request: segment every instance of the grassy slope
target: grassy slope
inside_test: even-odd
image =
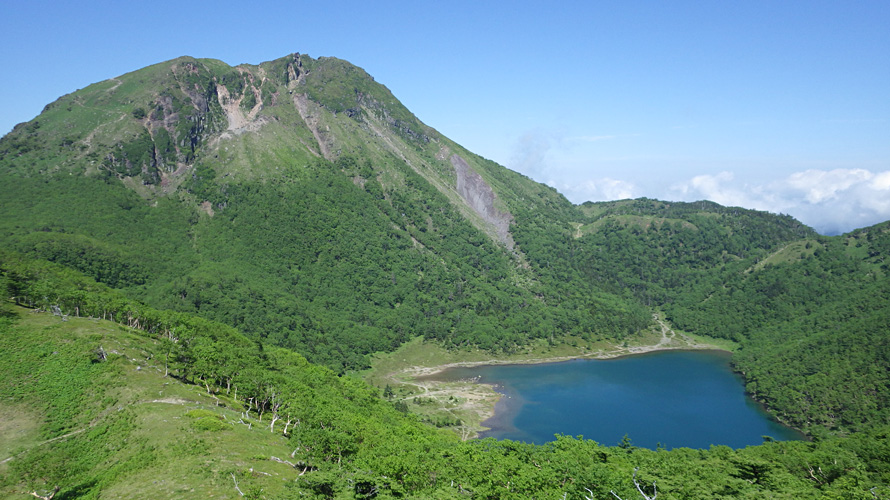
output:
[[[0,355],[3,426],[0,443],[0,494],[5,498],[26,498],[21,492],[47,492],[60,485],[62,498],[94,495],[101,489],[103,498],[163,497],[238,498],[231,475],[235,475],[243,492],[261,489],[272,496],[282,492],[285,483],[292,482],[299,472],[290,466],[269,460],[271,456],[293,461],[287,439],[262,424],[248,426],[237,423],[243,415],[220,405],[196,386],[186,385],[164,375],[163,357],[157,354],[155,342],[136,331],[109,322],[75,317],[63,323],[58,316],[15,308],[2,322]],[[201,430],[187,413],[198,408],[211,412],[223,430]],[[96,362],[95,351],[100,345],[108,354],[107,362]]]

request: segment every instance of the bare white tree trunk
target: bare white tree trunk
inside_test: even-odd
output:
[[[272,421],[270,425],[270,432],[274,432],[274,426],[277,420],[281,419],[280,418],[277,414],[278,413],[273,413]]]
[[[644,493],[642,489],[640,484],[636,478],[639,467],[634,469],[633,478],[633,482],[638,491],[642,497],[646,500],[655,500],[657,496],[656,482],[654,480],[652,484],[653,490],[653,494],[651,497]],[[589,497],[584,497],[588,500],[593,500],[594,496],[590,489],[584,488],[592,495]],[[623,500],[614,491],[610,490],[610,493],[616,498]]]
[[[52,500],[56,494],[60,490],[60,486],[56,486],[50,493],[44,496],[40,495],[35,491],[32,491],[28,493],[33,496],[42,500]]]
[[[231,473],[237,492],[238,492],[243,498],[244,494],[240,489],[238,486],[237,481],[233,473]]]

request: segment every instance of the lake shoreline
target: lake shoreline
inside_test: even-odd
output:
[[[493,417],[501,395],[492,387],[476,380],[453,380],[446,382],[436,379],[437,375],[450,369],[489,366],[524,365],[558,363],[581,359],[610,360],[664,351],[707,350],[731,353],[733,343],[714,339],[695,337],[673,329],[661,315],[656,313],[649,331],[622,342],[594,342],[579,338],[555,345],[537,344],[520,353],[496,355],[477,349],[449,351],[434,343],[427,343],[420,336],[393,353],[379,354],[363,377],[368,382],[382,390],[388,385],[391,389],[390,401],[408,404],[410,412],[431,423],[453,422],[443,424],[464,439],[474,438],[488,429],[483,423]]]
[[[603,392],[602,396],[614,390],[614,383],[598,384],[594,386],[586,385],[583,393],[576,393],[569,390],[570,397],[565,394],[556,397],[547,395],[560,393],[562,389],[571,387],[567,380],[573,380],[581,373],[628,373],[626,366],[635,366],[633,378],[637,379],[641,377],[645,378],[650,369],[644,367],[650,367],[655,370],[663,369],[672,362],[666,360],[684,359],[683,364],[671,369],[663,376],[659,376],[658,380],[670,379],[677,371],[686,373],[687,362],[696,367],[717,365],[725,367],[718,370],[721,374],[712,379],[709,371],[706,377],[688,377],[683,380],[707,380],[712,382],[716,380],[724,380],[731,375],[733,380],[739,375],[728,368],[728,364],[731,353],[724,349],[711,349],[680,347],[673,348],[658,348],[638,349],[629,354],[603,356],[599,355],[558,356],[525,360],[518,362],[499,360],[494,363],[487,363],[483,361],[448,363],[435,367],[426,367],[429,374],[418,378],[418,382],[432,387],[436,384],[447,384],[462,383],[474,385],[476,389],[484,387],[493,397],[487,400],[489,404],[484,410],[479,412],[480,421],[472,437],[482,438],[487,437],[493,437],[497,439],[510,439],[530,442],[543,443],[540,433],[536,434],[527,426],[532,422],[541,422],[550,421],[550,417],[537,416],[530,420],[528,414],[530,408],[523,408],[527,402],[532,402],[532,407],[549,408],[543,412],[554,412],[553,408],[560,408],[561,401],[574,401],[567,406],[574,409],[579,401],[584,401],[584,394],[589,394],[591,390]],[[762,409],[760,404],[750,398],[749,394],[745,393],[746,404],[749,409],[754,405],[760,409],[760,413],[768,420],[772,422],[769,429],[758,429],[755,433],[759,439],[751,440],[749,435],[743,432],[739,435],[746,435],[749,441],[735,442],[736,436],[726,440],[725,430],[723,435],[718,434],[713,442],[729,445],[735,447],[741,447],[760,443],[759,438],[762,435],[776,436],[779,440],[796,439],[806,439],[806,435],[797,430],[783,424]],[[665,410],[659,423],[670,421],[672,415],[675,421],[678,414],[684,414],[685,410],[679,410],[680,406],[672,407],[670,403],[663,401],[657,404]],[[724,400],[720,399],[724,394],[736,394],[738,383],[732,382],[729,392],[722,392],[719,397],[715,394],[710,394],[709,401],[724,401],[724,404],[717,404],[716,408],[727,408],[733,405],[726,405]],[[566,383],[559,382],[554,388],[555,392],[547,388],[545,392],[540,392],[541,383],[546,387],[555,382],[546,374],[566,374],[557,377],[566,377]],[[748,415],[747,411],[743,410],[738,412],[734,411],[730,416],[711,419],[707,422],[729,421],[736,416]],[[519,386],[527,387],[539,386],[537,396],[532,397],[526,402],[525,398],[530,396]],[[571,433],[580,433],[586,436],[590,433],[596,436],[596,433],[577,424],[575,428],[567,431]],[[587,364],[587,362],[596,359],[605,361],[620,360],[624,362],[614,365]],[[601,429],[608,428],[612,423],[607,419],[596,426],[597,432]],[[585,420],[603,418],[596,412],[591,413],[587,410]],[[635,416],[640,413],[631,413],[626,420],[621,418],[622,425],[635,420]],[[525,416],[523,425],[513,419],[520,414],[520,408]],[[700,427],[715,432],[720,425],[713,426],[709,423]],[[604,439],[608,442],[612,442],[612,436],[606,431],[608,438],[600,436],[595,439],[599,440]],[[646,354],[658,355],[651,362],[641,358],[646,358]],[[596,398],[595,401],[611,401],[612,396]],[[676,358],[671,354],[668,358],[659,355],[673,353],[684,357]],[[511,373],[517,375],[511,375],[504,379],[494,373],[501,374]],[[520,385],[513,386],[516,382],[512,381],[514,376],[519,376]],[[692,413],[679,420],[695,419]],[[671,390],[684,386],[685,382],[678,385],[671,385]],[[713,406],[708,405],[704,412],[715,411]],[[653,439],[651,443],[642,445],[646,447],[656,447]],[[540,431],[544,424],[531,424]],[[559,410],[559,415],[567,415],[567,409]],[[673,446],[686,446],[685,441],[681,441]],[[772,426],[776,424],[781,425],[784,429],[778,430]],[[620,403],[619,408],[628,408],[628,404]],[[752,420],[743,418],[739,422],[747,423]],[[671,401],[685,400],[681,397],[675,397]],[[666,435],[675,435],[677,430],[672,430]],[[638,427],[633,435],[641,435]],[[666,388],[658,394],[671,392]],[[639,397],[631,396],[630,400],[639,400]],[[702,364],[701,359],[713,360]],[[695,446],[708,446],[697,442]],[[740,398],[741,392],[736,396],[731,398]],[[653,400],[658,401],[659,396],[655,396]],[[640,358],[632,361],[627,358]],[[621,438],[619,433],[614,440]],[[700,393],[694,391],[696,398]],[[532,412],[541,412],[532,408]],[[657,430],[653,432],[665,432],[662,430]],[[527,365],[528,369],[520,368]],[[615,368],[605,368],[613,365]],[[595,407],[601,403],[594,403]],[[762,421],[757,417],[755,421]],[[549,379],[551,382],[542,382]],[[795,436],[792,438],[789,431]],[[580,396],[577,400],[575,394]],[[594,365],[601,367],[596,369]]]
[[[674,351],[715,351],[731,354],[732,351],[707,344],[696,343],[682,346],[669,346],[659,343],[645,346],[621,347],[611,351],[599,351],[574,355],[519,359],[502,359],[494,358],[485,360],[453,362],[432,366],[414,366],[401,369],[399,375],[409,378],[414,384],[424,388],[425,394],[447,392],[456,397],[471,402],[469,410],[475,414],[473,429],[469,432],[463,432],[463,438],[479,438],[481,433],[493,430],[486,423],[496,418],[498,406],[504,396],[502,392],[498,391],[495,384],[472,380],[446,382],[436,379],[437,376],[453,368],[469,368],[491,366],[534,365],[565,362],[576,360],[612,360],[661,352]]]
[[[600,351],[596,352],[576,355],[510,360],[496,358],[478,361],[454,362],[436,366],[416,366],[405,368],[402,372],[416,378],[432,376],[453,368],[467,368],[485,366],[501,366],[555,363],[583,359],[609,360],[666,351],[716,351],[732,353],[732,351],[714,346],[707,346],[702,343],[697,346],[669,347],[647,346],[637,346],[604,353]]]

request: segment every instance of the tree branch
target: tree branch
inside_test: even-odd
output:
[[[639,483],[636,479],[637,472],[639,467],[634,469],[633,477],[633,481],[637,489],[642,496],[646,500],[655,500],[657,497],[657,493],[656,484],[654,480],[652,484],[653,488],[653,495],[654,496],[650,497],[644,493]]]
[[[244,494],[240,489],[238,486],[237,481],[233,473],[231,473],[235,486],[236,489],[240,495],[241,497],[242,495],[243,498]]]
[[[297,468],[297,465],[289,461],[283,460],[273,456],[271,456],[269,460],[289,465],[294,468]]]
[[[636,478],[639,467],[634,469],[633,478],[633,482],[637,489],[640,494],[646,500],[656,500],[657,496],[656,482],[654,480],[652,484],[653,488],[653,496],[649,496],[643,491],[641,486]],[[614,490],[610,490],[610,494],[619,500],[624,500],[614,492]],[[593,500],[594,496],[592,491],[586,488],[585,489],[592,495],[589,497],[585,497],[586,500]]]

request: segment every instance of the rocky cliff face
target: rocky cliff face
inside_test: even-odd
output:
[[[470,167],[464,159],[457,154],[453,154],[449,159],[455,170],[456,176],[456,189],[461,196],[480,217],[493,228],[499,241],[512,251],[514,247],[514,242],[509,230],[513,217],[508,211],[504,212],[497,209],[495,205],[496,195],[492,189],[478,173]]]

